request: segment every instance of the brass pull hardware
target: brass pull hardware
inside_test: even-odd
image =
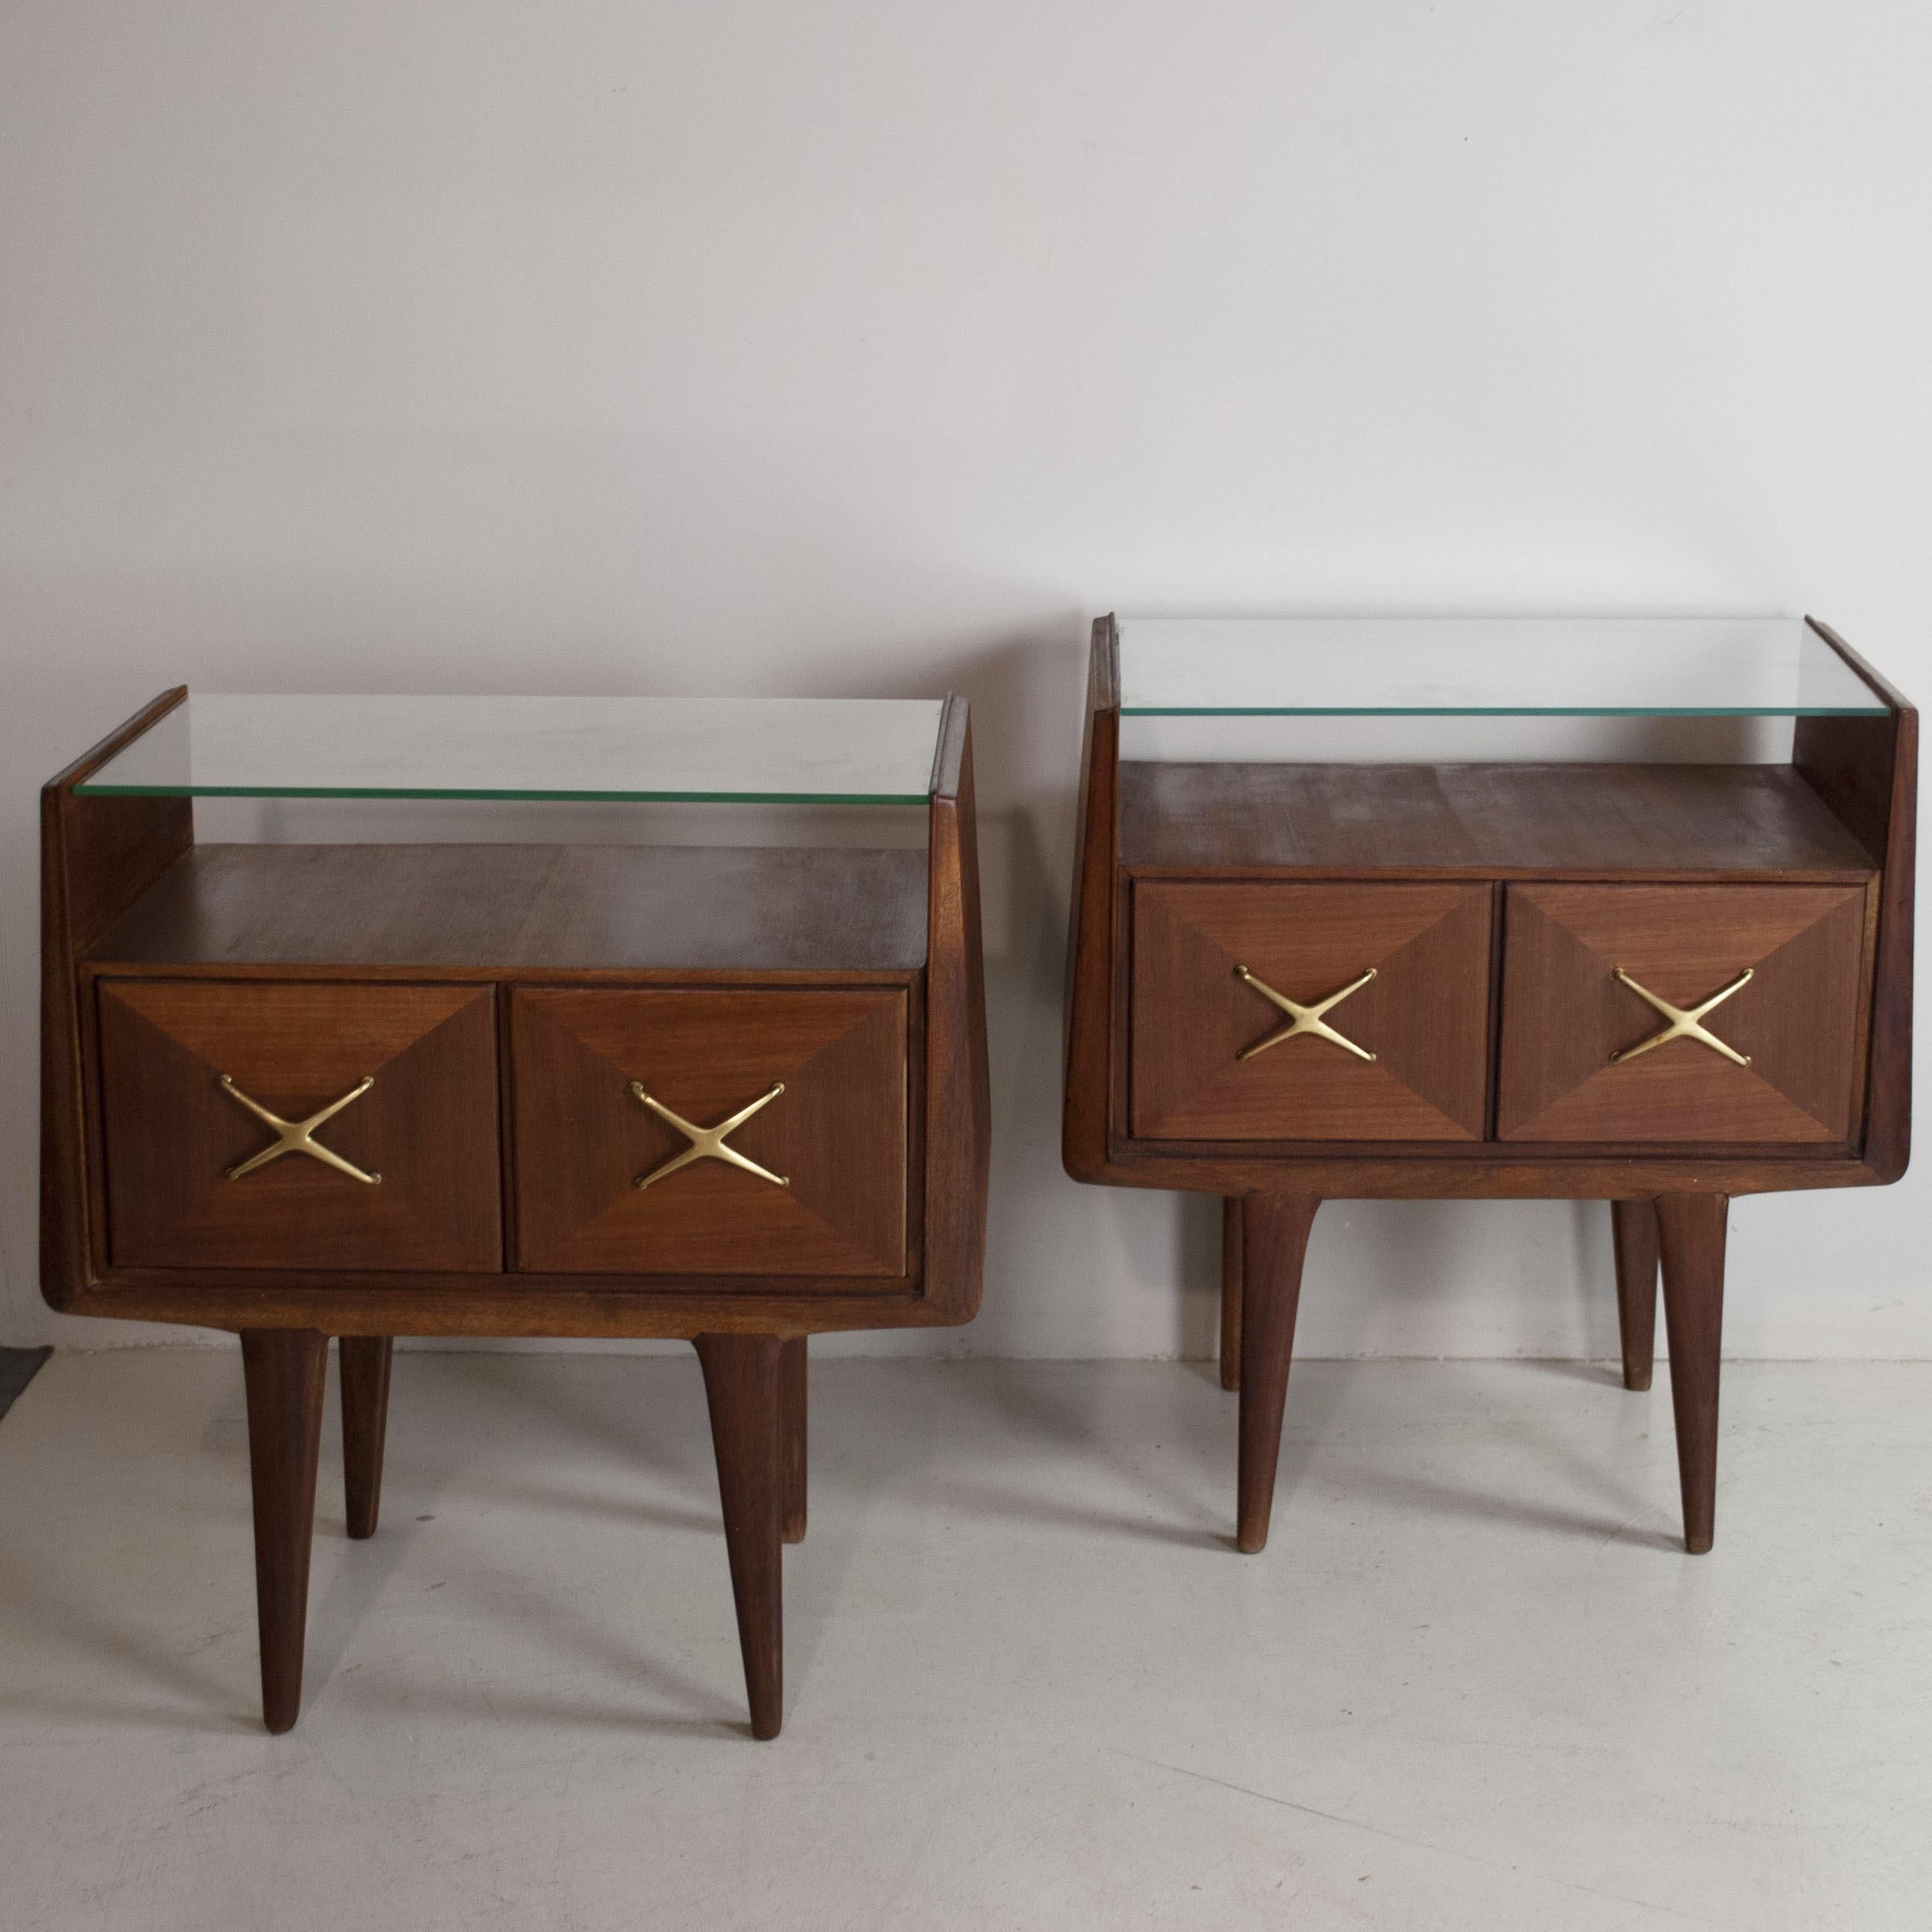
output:
[[[1234,975],[1288,1016],[1290,1022],[1263,1040],[1238,1053],[1238,1060],[1246,1061],[1286,1040],[1303,1034],[1325,1039],[1366,1061],[1374,1062],[1378,1057],[1326,1024],[1324,1016],[1330,1010],[1376,978],[1376,970],[1372,967],[1353,981],[1321,1000],[1305,1006],[1291,1000],[1250,972],[1244,965],[1235,965]]]
[[[1750,1059],[1707,1030],[1702,1023],[1704,1017],[1748,984],[1754,976],[1754,969],[1747,968],[1732,982],[1694,1007],[1681,1010],[1650,991],[1619,968],[1612,968],[1612,977],[1642,999],[1669,1023],[1661,1030],[1632,1047],[1611,1052],[1610,1062],[1619,1064],[1636,1058],[1678,1036],[1694,1040],[1742,1067],[1750,1065]]]
[[[692,1143],[686,1149],[634,1180],[633,1186],[640,1191],[700,1160],[715,1159],[743,1170],[778,1187],[789,1187],[789,1178],[772,1173],[727,1144],[724,1138],[785,1090],[783,1082],[775,1083],[766,1093],[712,1127],[701,1128],[686,1120],[651,1096],[638,1081],[629,1082],[629,1093],[649,1110],[683,1135]]]
[[[224,1091],[275,1132],[278,1137],[274,1144],[225,1172],[225,1178],[236,1180],[291,1153],[306,1155],[367,1185],[380,1184],[382,1174],[364,1172],[312,1138],[316,1130],[364,1094],[374,1084],[374,1076],[366,1078],[347,1093],[304,1119],[292,1122],[281,1118],[242,1092],[227,1075],[222,1074],[218,1083]]]

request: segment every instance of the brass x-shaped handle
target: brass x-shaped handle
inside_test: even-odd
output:
[[[276,1133],[276,1142],[248,1160],[226,1170],[226,1178],[236,1180],[290,1154],[304,1154],[367,1185],[380,1184],[381,1174],[364,1172],[312,1138],[315,1131],[374,1086],[374,1076],[367,1077],[347,1093],[304,1119],[292,1122],[280,1118],[241,1090],[226,1073],[218,1082],[222,1090]]]
[[[1660,998],[1618,967],[1612,968],[1614,978],[1647,1003],[1669,1022],[1664,1028],[1632,1047],[1614,1052],[1609,1056],[1612,1064],[1628,1062],[1678,1036],[1694,1040],[1742,1067],[1750,1065],[1750,1059],[1707,1030],[1701,1023],[1705,1016],[1751,981],[1754,970],[1748,968],[1724,987],[1694,1007],[1683,1010]]]
[[[766,1092],[712,1127],[698,1127],[668,1108],[647,1092],[640,1081],[629,1083],[629,1093],[649,1110],[683,1135],[692,1144],[682,1151],[634,1180],[633,1186],[641,1190],[700,1160],[715,1159],[739,1168],[779,1187],[789,1187],[790,1178],[772,1173],[727,1144],[724,1138],[785,1090],[782,1082],[775,1083]]]
[[[1365,1060],[1373,1062],[1378,1057],[1326,1024],[1324,1016],[1329,1010],[1376,978],[1376,970],[1372,967],[1351,982],[1318,1001],[1304,1006],[1292,1000],[1252,974],[1244,965],[1235,965],[1234,975],[1288,1016],[1290,1023],[1237,1054],[1238,1060],[1246,1061],[1286,1040],[1305,1033],[1324,1039]]]

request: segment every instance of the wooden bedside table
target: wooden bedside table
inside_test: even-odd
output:
[[[1782,620],[1104,620],[1094,627],[1070,976],[1064,1160],[1076,1179],[1223,1196],[1222,1381],[1240,1391],[1238,1545],[1258,1551],[1268,1534],[1304,1251],[1323,1198],[1601,1198],[1612,1202],[1626,1384],[1648,1387],[1660,1252],[1688,1549],[1712,1546],[1725,1232],[1731,1196],[1895,1181],[1909,1154],[1916,712],[1823,625]],[[1379,764],[1270,761],[1268,720],[1348,717],[1795,718],[1786,764]]]
[[[970,732],[964,703],[197,698],[175,689],[104,740],[43,791],[43,1284],[56,1309],[238,1330],[248,1394],[265,1721],[279,1732],[297,1719],[327,1340],[340,1336],[350,1533],[368,1536],[376,1521],[392,1337],[398,1334],[688,1338],[706,1378],[754,1733],[773,1737],[782,1723],[780,1547],[805,1533],[806,1336],[831,1330],[966,1322],[980,1300],[989,1132]],[[197,845],[192,799],[231,795],[916,805],[927,849],[463,844]]]

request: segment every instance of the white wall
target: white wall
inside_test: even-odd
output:
[[[976,1327],[918,1346],[1059,1354],[1208,1351],[1217,1220],[1207,1204],[1074,1187],[1057,1158],[1060,966],[1087,622],[1100,608],[1820,611],[1922,696],[1932,603],[1932,15],[1906,0],[1077,0],[667,4],[667,0],[16,0],[0,11],[0,653],[4,653],[0,1199],[7,1339],[106,1341],[147,1332],[50,1317],[34,1279],[35,785],[158,688],[920,694],[958,688],[976,706],[988,884],[998,1146],[987,1307]],[[1606,1353],[1615,1336],[1602,1208],[1338,1204],[1317,1224],[1303,1336],[1313,1353]],[[1735,1211],[1730,1345],[1744,1354],[1932,1354],[1924,1170],[1891,1192],[1749,1202]]]

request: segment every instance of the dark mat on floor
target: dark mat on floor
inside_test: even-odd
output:
[[[53,1351],[49,1347],[33,1349],[0,1348],[0,1418],[4,1417],[15,1400]]]

